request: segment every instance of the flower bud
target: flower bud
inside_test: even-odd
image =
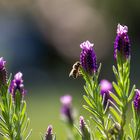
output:
[[[23,83],[23,79],[22,78],[23,74],[21,72],[17,72],[19,73],[15,74],[14,78],[11,82],[9,90],[13,97],[14,100],[15,98],[16,91],[19,91],[22,95],[23,98],[25,94],[25,91]]]
[[[80,122],[79,126],[80,124],[80,129],[82,137],[82,140],[90,140],[90,134],[89,129],[85,121],[83,116],[80,116]]]
[[[47,129],[46,135],[45,136],[45,140],[53,140],[53,139],[52,126],[50,124]]]

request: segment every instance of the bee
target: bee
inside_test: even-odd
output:
[[[75,79],[81,74],[79,72],[81,64],[80,63],[78,60],[77,63],[76,61],[72,67],[72,69],[69,75],[70,78],[71,76]]]

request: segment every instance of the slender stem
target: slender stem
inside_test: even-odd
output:
[[[128,104],[128,100],[127,99],[128,93],[125,92],[125,88],[126,84],[125,86],[126,83],[124,83],[125,79],[125,70],[124,66],[125,64],[122,57],[121,59],[120,57],[120,61],[121,60],[119,65],[118,66],[118,70],[120,78],[120,81],[117,82],[121,84],[120,85],[119,87],[121,88],[122,94],[122,98],[121,98],[123,105],[121,108],[122,112],[122,116],[121,125],[120,123],[121,127],[120,136],[119,135],[120,139],[124,140],[122,139],[124,139],[124,127],[126,123],[126,113]]]
[[[97,106],[96,105],[97,111],[100,115],[101,116],[102,116],[101,120],[100,120],[102,123],[104,133],[106,136],[106,140],[109,140],[108,131],[105,126],[105,118],[103,112],[104,114],[104,109],[102,105],[102,101],[101,103],[100,98],[101,94],[98,92],[101,92],[97,90],[98,86],[98,77],[97,79],[96,75],[94,75],[94,83],[92,78],[90,81],[92,86],[91,85],[92,89],[90,90],[94,92],[93,96],[94,94],[95,103]]]

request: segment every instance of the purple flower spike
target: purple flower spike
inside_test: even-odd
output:
[[[106,106],[108,99],[112,99],[111,98],[109,94],[109,91],[112,91],[112,85],[108,80],[104,79],[102,80],[101,80],[100,84],[100,88],[102,97],[104,97],[104,106]]]
[[[82,139],[84,140],[87,139],[85,140],[90,140],[90,134],[89,129],[85,121],[83,116],[80,116],[80,125],[79,123],[80,127],[80,130],[82,135]]]
[[[46,135],[45,136],[45,140],[53,140],[52,125],[49,125],[47,129]]]
[[[5,67],[6,61],[5,62],[2,56],[0,59],[0,86],[1,84],[4,85],[7,83],[7,72]]]
[[[127,33],[128,33],[128,27],[127,26],[123,26],[119,24],[118,23],[117,30],[117,34],[114,44],[114,56],[115,60],[117,57],[117,53],[120,52],[120,53],[125,59],[129,58],[130,54],[130,44],[129,37]]]
[[[140,90],[136,89],[134,100],[134,106],[136,111],[139,112],[140,112]]]
[[[80,130],[83,131],[85,126],[85,124],[84,117],[82,116],[80,116]]]
[[[4,69],[5,67],[6,60],[5,62],[2,56],[0,59],[0,70]]]
[[[62,116],[65,117],[69,124],[73,125],[73,121],[72,108],[72,97],[69,95],[65,95],[60,98],[61,105],[62,103],[61,112]]]
[[[97,67],[98,69],[97,64],[97,62],[96,55],[93,48],[94,44],[93,44],[88,41],[85,42],[84,41],[81,45],[80,43],[80,46],[82,49],[80,56],[80,61],[82,66],[85,71],[91,75],[95,72],[97,72]]]
[[[11,82],[9,90],[10,92],[13,96],[13,98],[15,98],[15,94],[17,90],[22,94],[23,97],[25,95],[25,91],[22,78],[23,74],[20,72],[18,72],[14,77],[14,78]]]

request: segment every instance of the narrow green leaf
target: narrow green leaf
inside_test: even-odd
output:
[[[93,109],[85,105],[83,105],[83,109],[84,108],[95,116],[98,116],[100,118],[102,117]]]
[[[104,130],[102,123],[98,118],[94,116],[95,117],[91,117],[91,119],[100,129]]]
[[[134,106],[134,102],[132,102],[132,109],[133,117],[134,127],[137,127],[135,126],[136,124],[136,114]]]
[[[76,131],[77,131],[80,136],[82,135],[80,130],[74,123],[74,127]]]
[[[87,86],[84,85],[84,89],[87,95],[89,96],[90,94],[90,92]]]
[[[32,132],[32,129],[31,129],[25,139],[26,140],[28,140]]]
[[[105,124],[105,128],[107,131],[109,124],[110,120],[110,116],[111,116],[109,113]]]
[[[117,81],[118,81],[119,77],[117,70],[113,64],[113,67],[112,68]]]
[[[106,139],[106,135],[105,135],[104,131],[102,131],[98,126],[97,129],[101,135],[99,135],[103,137],[103,139]]]
[[[135,92],[135,90],[136,86],[134,84],[132,88],[132,89],[128,98],[128,102],[131,101],[134,96]]]
[[[90,78],[89,74],[86,73],[83,68],[80,68],[80,71],[83,76],[84,79],[90,88],[92,89],[92,85],[90,80],[91,76]]]
[[[130,123],[129,126],[130,134],[133,139],[134,140],[134,136],[133,129]]]
[[[0,131],[0,134],[3,138],[3,140],[9,140],[9,136],[8,135],[1,132]]]
[[[23,100],[21,112],[21,116],[23,116],[25,114],[26,110],[26,102],[24,101]]]
[[[109,95],[112,97],[116,104],[117,104],[122,107],[123,105],[121,101],[119,99],[114,93],[110,92],[109,91]]]
[[[95,104],[92,104],[95,102],[92,103],[88,97],[84,95],[83,96],[83,97],[86,102],[91,108],[95,108]]]
[[[98,79],[101,69],[102,65],[100,62],[97,72],[96,77]]]
[[[22,132],[24,134],[26,131],[30,123],[30,119],[28,118],[26,122],[25,126]]]
[[[9,133],[7,126],[5,125],[1,122],[0,121],[0,126],[5,133]]]
[[[2,116],[0,116],[0,119],[5,125],[6,123]]]
[[[122,96],[121,90],[119,86],[114,82],[112,82],[112,84],[118,96],[121,98]]]
[[[111,114],[112,112],[112,114],[120,124],[121,120],[121,117],[119,113],[111,106],[109,107]]]
[[[127,82],[125,84],[125,92],[127,97],[128,97],[130,85],[130,79],[127,79]]]
[[[11,82],[12,74],[10,72],[10,75],[7,81],[8,86],[8,88]]]
[[[21,118],[20,121],[21,129],[23,129],[25,124],[26,124],[27,116],[25,113]]]

